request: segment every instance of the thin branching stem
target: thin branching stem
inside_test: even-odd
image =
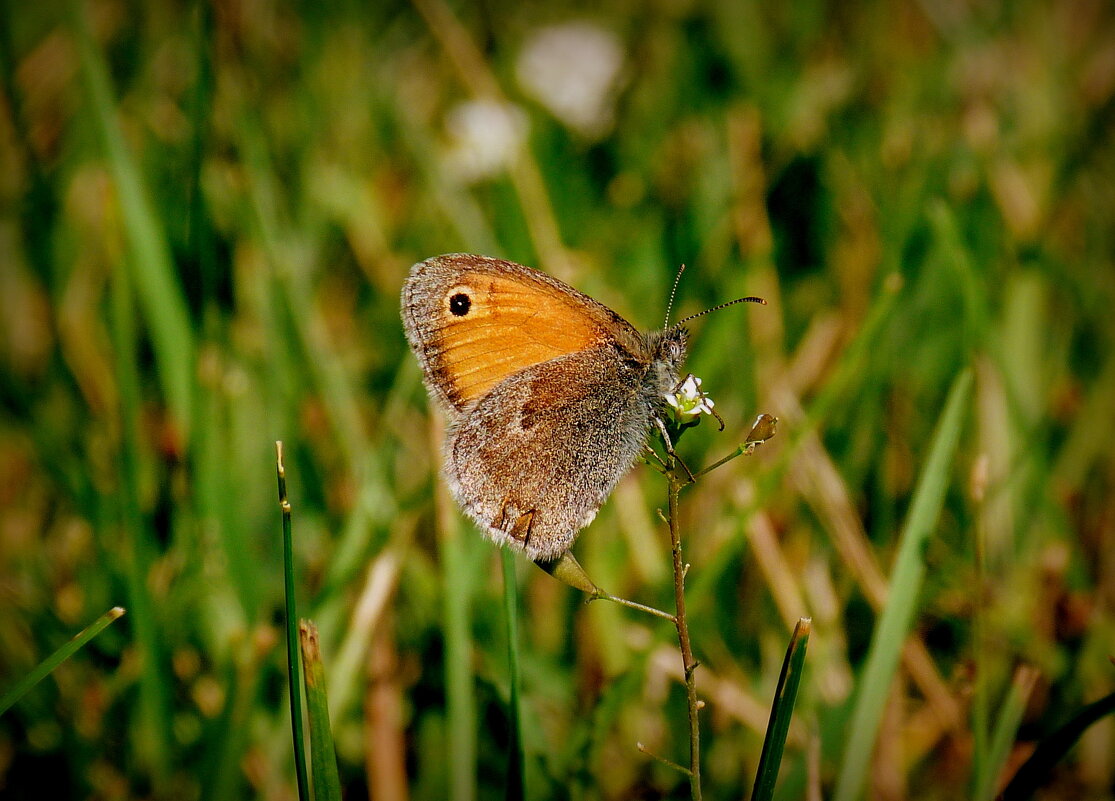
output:
[[[676,617],[664,611],[602,591],[601,590],[599,595],[589,598],[590,601],[598,598],[611,601],[616,603],[660,618],[676,624]]]
[[[721,459],[696,472],[694,477],[699,478],[731,461],[749,452],[746,445],[739,445],[737,449]]]
[[[689,477],[673,464],[669,479],[668,497],[669,507],[668,515],[672,549],[676,614],[674,618],[682,658],[687,699],[690,753],[688,774],[690,782],[690,789],[692,801],[699,801],[702,796],[700,778],[699,708],[695,680],[695,671],[698,664],[693,655],[685,610],[684,581],[687,568],[683,561],[678,512],[678,498],[681,488],[689,482]]]
[[[661,756],[649,750],[642,742],[636,744],[637,749],[641,752],[661,763],[687,776],[691,775],[690,770],[686,767]]]

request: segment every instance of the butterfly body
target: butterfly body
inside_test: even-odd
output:
[[[446,254],[414,265],[403,289],[402,314],[408,340],[420,362],[428,390],[446,413],[449,423],[444,452],[444,469],[454,499],[493,541],[520,549],[534,560],[554,559],[566,550],[640,454],[655,418],[663,411],[665,395],[677,387],[680,367],[686,353],[686,330],[677,327],[650,334],[640,333],[614,311],[546,274],[511,262],[464,254]]]

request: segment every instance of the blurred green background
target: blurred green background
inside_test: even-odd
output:
[[[1115,686],[1115,314],[1115,17],[1109,2],[822,2],[481,3],[20,3],[4,0],[0,40],[0,691],[113,604],[129,612],[0,718],[0,794],[7,798],[292,799],[294,789],[281,626],[282,575],[273,440],[286,441],[303,612],[319,622],[346,798],[502,798],[506,767],[508,674],[497,551],[459,517],[437,480],[439,431],[399,324],[399,288],[412,262],[447,251],[483,252],[543,268],[603,301],[643,329],[660,324],[676,267],[686,263],[677,309],[685,315],[746,293],[768,298],[696,321],[690,362],[729,425],[701,425],[680,446],[694,467],[730,452],[759,411],[782,418],[778,437],[683,494],[689,605],[703,714],[706,797],[747,797],[787,636],[799,615],[814,618],[807,671],[782,772],[779,798],[828,798],[840,777],[857,692],[886,696],[865,793],[875,799],[972,797],[974,784],[1007,777],[1041,737]],[[676,643],[670,624],[583,596],[521,564],[525,738],[531,798],[684,798],[685,779],[635,748],[685,761],[685,710]],[[912,632],[892,684],[865,688],[860,680],[907,510],[950,384],[968,366],[975,380],[941,515],[931,531]],[[574,548],[595,581],[614,593],[668,608],[672,598],[662,479],[635,468]],[[1038,798],[1115,799],[1115,720],[1094,725],[1038,792]],[[1006,726],[1001,760],[988,759],[987,731]]]

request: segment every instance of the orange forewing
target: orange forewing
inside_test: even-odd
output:
[[[617,325],[637,336],[633,328],[608,308],[555,280],[509,262],[475,257],[441,257],[428,271],[408,305],[428,304],[432,323],[420,333],[427,375],[453,408],[465,407],[509,376],[538,363],[595,346],[616,333]],[[468,314],[454,315],[450,309],[452,297],[465,294],[469,300]]]
[[[469,315],[455,318],[448,310],[448,295],[440,318],[439,357],[437,361],[448,383],[448,394],[460,403],[466,404],[480,397],[505,378],[529,366],[593,346],[601,339],[601,333],[592,322],[547,285],[528,285],[496,276],[484,276],[479,280],[468,281],[466,285],[475,289]]]

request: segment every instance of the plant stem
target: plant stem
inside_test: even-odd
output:
[[[669,504],[669,523],[672,547],[676,614],[674,620],[682,657],[687,697],[690,749],[689,774],[691,798],[695,801],[700,801],[702,796],[700,782],[700,757],[698,703],[695,682],[695,670],[698,664],[693,655],[686,618],[684,591],[685,566],[683,562],[678,517],[678,496],[681,489],[688,481],[688,476],[679,476],[675,465],[671,465],[672,469],[669,478],[668,500]]]
[[[501,553],[503,575],[505,620],[508,643],[509,685],[509,723],[508,766],[504,798],[508,801],[520,800],[527,797],[525,785],[525,762],[522,743],[521,679],[519,654],[518,613],[518,594],[515,571],[515,556],[509,548],[502,548]]]
[[[309,776],[306,764],[306,754],[299,664],[299,641],[296,604],[293,556],[292,509],[288,499],[284,460],[283,441],[276,441],[276,459],[279,503],[282,515],[285,600],[285,620],[289,695],[294,759],[299,801],[308,801],[311,797],[309,787]]]
[[[588,600],[593,600],[597,597],[640,611],[676,624],[676,616],[655,608],[617,596],[605,592],[601,590],[599,595]]]

